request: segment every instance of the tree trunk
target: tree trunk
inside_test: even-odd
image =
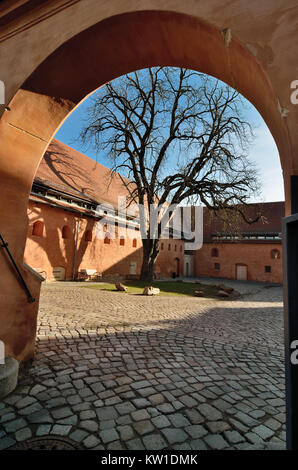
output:
[[[158,246],[159,240],[149,239],[143,239],[143,261],[142,265],[140,278],[141,280],[151,282],[154,278],[154,267],[155,263],[158,253]]]

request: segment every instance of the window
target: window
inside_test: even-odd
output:
[[[110,234],[107,232],[104,239],[104,244],[110,244]]]
[[[177,246],[176,244],[174,248],[175,252],[177,251]]]
[[[62,229],[62,238],[65,239],[70,239],[72,237],[72,233],[70,228],[68,227],[70,226],[64,226]]]
[[[215,263],[214,265],[214,269],[216,270],[220,270],[220,264],[219,263]]]
[[[219,256],[219,252],[217,248],[212,248],[211,253],[211,257],[217,257]]]
[[[104,223],[103,230],[105,232],[106,232],[108,228],[106,223],[105,225]]]
[[[132,245],[135,249],[137,246],[137,240],[138,239],[134,238],[132,244]]]
[[[124,246],[125,245],[125,241],[124,236],[121,236],[120,239],[120,246]]]
[[[164,243],[161,243],[161,250],[164,250]]]
[[[180,252],[182,252],[182,244],[180,247]]]
[[[85,235],[85,241],[89,242],[92,241],[92,231],[90,230],[86,230]]]
[[[274,250],[271,250],[271,258],[274,259],[279,259],[280,257],[280,251],[276,249],[272,249]]]
[[[171,249],[171,245],[169,243],[168,245],[168,251],[172,250]]]
[[[271,266],[265,266],[265,273],[271,273]]]
[[[44,223],[40,221],[36,221],[33,225],[32,234],[33,236],[42,237],[43,237]]]

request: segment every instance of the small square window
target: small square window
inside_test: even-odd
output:
[[[271,266],[265,266],[265,273],[271,273]]]
[[[220,263],[215,263],[214,266],[215,271],[216,270],[220,270]]]

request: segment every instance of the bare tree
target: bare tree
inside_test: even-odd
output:
[[[199,202],[205,205],[210,209],[221,214],[231,211],[238,213],[249,222],[243,209],[249,197],[258,190],[257,172],[254,166],[248,161],[247,152],[253,133],[251,126],[243,117],[243,102],[241,96],[233,89],[205,75],[185,69],[159,67],[146,69],[126,75],[100,89],[95,95],[88,113],[87,124],[83,129],[80,136],[80,141],[104,152],[112,159],[112,172],[119,172],[130,195],[130,200],[145,207],[147,215],[154,204],[159,208],[165,204],[177,205],[185,202],[193,204]],[[143,264],[140,279],[153,280],[154,264],[159,251],[159,245],[161,218],[156,219],[158,237],[150,238],[150,219],[145,216],[143,231],[148,236],[143,241]]]

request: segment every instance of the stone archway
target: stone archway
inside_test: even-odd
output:
[[[172,11],[136,11],[113,16],[83,30],[62,44],[35,68],[9,103],[10,110],[5,111],[0,122],[1,147],[0,152],[0,209],[5,223],[1,228],[18,264],[22,266],[27,229],[27,201],[36,169],[53,135],[75,106],[97,87],[127,72],[154,65],[183,66],[215,76],[234,87],[255,105],[265,120],[277,144],[286,176],[289,166],[290,142],[287,126],[277,105],[278,97],[265,70],[249,49],[232,37],[229,29],[221,29],[198,16]],[[1,337],[6,344],[7,352],[21,360],[26,360],[33,356],[38,302],[29,305],[9,263],[2,256],[0,276],[6,281],[7,293],[1,300]],[[35,298],[39,297],[40,281],[26,267],[22,267],[23,275]],[[289,185],[286,177],[286,190],[289,195]]]

